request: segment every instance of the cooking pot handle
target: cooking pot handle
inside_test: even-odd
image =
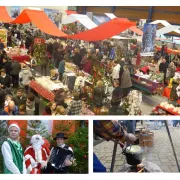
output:
[[[128,147],[124,148],[122,151],[122,154],[125,155],[126,149]]]
[[[127,147],[123,149],[122,154],[125,155]],[[130,145],[130,149],[129,152],[131,149],[132,145]]]

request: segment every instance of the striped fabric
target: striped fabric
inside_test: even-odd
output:
[[[94,133],[97,135],[107,140],[118,139],[122,142],[124,143],[125,141],[125,134],[126,134],[122,127],[121,126],[117,121],[111,120],[95,120],[93,121]]]

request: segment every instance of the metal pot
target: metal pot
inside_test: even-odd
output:
[[[132,145],[127,147],[123,150],[122,154],[126,156],[126,160],[129,165],[136,165],[141,164],[143,155],[143,150],[140,146],[136,145]]]

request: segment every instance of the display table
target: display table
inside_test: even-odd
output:
[[[25,55],[21,56],[15,56],[11,57],[12,61],[16,60],[21,63],[21,62],[30,61],[30,57],[28,55]]]
[[[67,86],[62,84],[63,83],[57,83],[57,84],[53,82],[48,82],[51,81],[49,78],[49,81],[47,76],[47,82],[45,83],[44,84],[44,79],[42,82],[42,78],[36,78],[36,79],[31,81],[30,84],[30,88],[31,88],[35,91],[41,96],[47,100],[50,101],[54,101],[55,94],[54,94],[53,90],[61,88],[67,88]],[[83,112],[79,115],[94,115],[94,113],[88,109],[89,108],[83,106],[82,111]],[[68,98],[67,101],[65,98],[65,102],[68,104],[72,101]],[[46,84],[51,84],[50,87],[45,87],[48,85]]]
[[[157,91],[158,89],[163,87],[163,83],[161,83],[155,82],[140,76],[136,74],[131,76],[132,84],[135,87],[148,93],[152,94],[157,93]],[[141,83],[144,82],[146,83]]]
[[[166,109],[166,108],[159,105],[157,106],[153,109],[153,112],[157,112],[157,113],[161,111],[165,111],[167,113],[163,115],[167,115],[167,114],[170,115],[180,115],[180,113],[172,111],[174,110],[172,109]],[[156,115],[162,115],[164,114],[162,113],[160,113],[158,114]]]
[[[30,57],[27,55],[27,51],[29,50],[25,49],[21,48],[21,50],[19,47],[11,48],[13,47],[9,47],[5,49],[6,52],[8,57],[12,59],[12,61],[17,60],[19,62],[30,61]]]
[[[41,96],[49,101],[54,101],[55,94],[54,96],[53,92],[48,91],[48,90],[35,81],[33,79],[30,83],[29,87],[30,85],[30,89],[31,88],[34,90]]]

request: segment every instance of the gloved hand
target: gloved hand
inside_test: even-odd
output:
[[[126,143],[130,144],[134,144],[137,139],[138,138],[134,135],[130,133],[127,133],[125,139]]]

